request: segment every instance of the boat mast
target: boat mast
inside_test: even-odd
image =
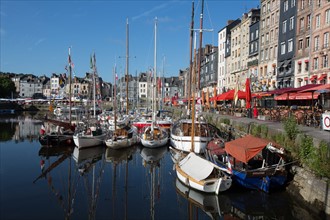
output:
[[[96,99],[95,101],[96,97],[96,62],[95,53],[94,51],[93,58],[93,66],[92,64],[93,70],[92,68],[93,72],[93,109],[94,107],[93,115],[95,119],[96,117]]]
[[[153,129],[153,123],[154,125],[156,118],[155,120],[156,112],[156,100],[155,102],[156,96],[156,86],[157,70],[157,16],[155,19],[155,24],[154,29],[155,27],[154,34],[154,39],[155,37],[154,44],[154,68],[153,85],[153,101],[152,99],[153,105],[153,113],[152,118],[153,116],[152,131]]]
[[[202,44],[203,22],[203,16],[204,4],[204,0],[202,0],[202,5],[200,17],[200,22],[199,39],[199,50],[198,54],[199,58],[198,59],[198,90],[200,90],[200,78],[201,66],[202,50]]]
[[[191,105],[191,94],[192,76],[192,70],[193,62],[192,58],[193,50],[192,52],[193,42],[194,24],[194,2],[192,2],[192,15],[191,20],[190,37],[190,56],[189,71],[189,75],[188,92],[188,105],[187,109],[190,109]]]
[[[116,126],[117,116],[116,112],[117,108],[116,93],[116,82],[117,78],[116,69],[116,64],[115,64],[114,68],[113,72],[114,70],[114,78],[115,76],[114,83],[114,102],[113,106],[114,114],[114,130],[116,130]]]
[[[68,50],[69,58],[68,56],[69,68],[69,123],[71,126],[71,113],[72,105],[71,98],[72,94],[71,87],[72,81],[71,83],[72,73],[71,57],[71,47],[69,47],[69,52]]]
[[[129,101],[128,96],[128,80],[129,66],[128,62],[129,56],[129,26],[128,19],[127,17],[126,24],[126,77],[125,75],[126,83],[126,115],[128,115],[128,110],[129,104],[128,99]]]
[[[195,126],[195,102],[196,82],[196,34],[195,32],[194,47],[194,61],[192,67],[192,102],[191,115],[192,123],[191,140],[191,151],[194,152],[194,144]]]

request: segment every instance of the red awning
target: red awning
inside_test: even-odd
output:
[[[306,92],[304,93],[296,93],[294,96],[296,101],[297,100],[305,100],[318,99],[319,93],[314,93],[312,97],[312,92]]]
[[[307,81],[308,81],[308,77],[304,77],[304,80]]]
[[[278,96],[277,96],[273,99],[277,101],[280,100],[288,100],[289,98],[289,93],[286,93],[282,94]]]
[[[324,80],[325,78],[326,80],[327,74],[323,74],[317,79],[320,81]]]
[[[265,139],[259,138],[249,135],[246,136],[232,141],[230,141],[225,143],[225,151],[236,159],[242,162],[246,163],[266,147],[270,142],[270,141]]]
[[[330,90],[330,84],[323,84],[325,85],[320,85],[310,88],[305,89],[300,91],[301,92],[313,92],[315,91],[321,93],[328,92],[326,91]]]
[[[224,100],[233,100],[234,98],[235,90],[233,89],[225,93],[223,93],[217,96],[217,100],[219,101]],[[240,90],[238,92],[238,99],[245,99],[246,97],[246,93]]]
[[[313,75],[310,79],[310,81],[313,81],[317,79],[317,75]]]

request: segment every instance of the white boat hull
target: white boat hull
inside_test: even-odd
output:
[[[166,145],[168,141],[168,138],[163,138],[165,139],[155,140],[147,140],[141,139],[141,144],[145,147],[152,148],[156,148],[161,147]]]
[[[103,144],[106,137],[106,135],[105,133],[100,135],[95,136],[78,133],[79,134],[74,135],[73,138],[75,145],[79,148],[84,148],[98,146]]]
[[[191,140],[191,136],[179,136],[172,134],[171,135],[170,142],[173,147],[179,150],[186,152],[191,152],[191,148],[192,144]],[[203,153],[205,150],[208,142],[212,140],[212,138],[210,137],[194,137],[194,152],[198,154]]]
[[[105,141],[106,146],[113,149],[119,149],[129,147],[138,143],[139,139],[138,139],[137,135],[132,136],[134,137],[128,138],[126,137],[121,139],[120,137],[116,140],[109,139]]]
[[[212,169],[218,170],[218,167],[212,163],[193,154],[195,153],[191,153],[175,165],[176,171],[177,176],[180,181],[187,186],[199,191],[207,193],[213,193],[217,194],[224,191],[228,190],[231,186],[232,180],[228,175],[216,176],[212,177],[208,176]],[[206,176],[204,178],[198,179],[202,175]],[[195,158],[193,162],[191,158]],[[198,171],[195,170],[198,168]],[[206,167],[207,164],[207,169]]]

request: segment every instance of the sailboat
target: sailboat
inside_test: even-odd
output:
[[[73,134],[73,138],[75,145],[79,148],[84,148],[98,146],[103,144],[107,134],[106,133],[101,127],[99,122],[97,121],[96,114],[96,73],[97,75],[96,67],[96,63],[95,52],[93,58],[93,61],[91,57],[91,67],[93,71],[93,106],[94,104],[93,111],[94,121],[91,120],[86,123],[81,129],[76,129],[76,131],[74,135]]]
[[[40,131],[39,141],[41,145],[46,146],[57,146],[65,144],[72,145],[74,145],[73,138],[74,131],[76,127],[72,125],[71,114],[72,110],[71,99],[71,87],[72,71],[71,52],[71,48],[69,47],[68,55],[69,77],[69,104],[67,114],[64,116],[67,117],[68,115],[68,121],[63,121],[52,119],[48,119],[48,117],[47,116],[46,122],[47,122],[46,126],[42,125]],[[50,111],[52,108],[52,102],[50,105]],[[55,126],[56,126],[56,129],[50,129]]]
[[[105,141],[106,146],[114,149],[118,149],[122,148],[129,147],[139,142],[138,134],[138,130],[135,126],[128,123],[124,124],[124,126],[117,127],[117,111],[116,98],[116,94],[114,97],[114,130],[113,130]],[[126,78],[128,79],[128,63],[128,59],[126,59]],[[127,20],[127,49],[128,47],[128,18]],[[126,57],[128,58],[129,57],[128,50],[129,49],[125,50],[127,51]],[[128,114],[128,108],[129,106],[127,101],[127,103],[126,110]],[[116,78],[118,77],[115,77],[115,86],[114,90],[116,91]],[[126,97],[128,97],[128,88],[126,91]],[[114,68],[114,75],[116,75],[116,68]],[[127,80],[126,79],[127,86],[128,84],[128,80]],[[129,119],[128,117],[127,115],[127,119]]]
[[[196,190],[202,191],[202,192],[219,194],[219,192],[225,191],[229,189],[232,183],[232,180],[230,176],[230,172],[226,169],[222,168],[207,160],[195,154],[194,149],[195,122],[195,85],[196,47],[196,43],[195,41],[194,52],[194,59],[192,71],[192,96],[193,100],[192,104],[191,133],[191,141],[190,152],[187,156],[183,155],[174,157],[178,160],[175,164],[175,168],[178,179],[184,184]],[[179,154],[182,152],[174,148],[170,148],[171,151],[174,151],[174,154]],[[196,36],[195,39],[196,42]]]
[[[152,90],[152,106],[153,112],[152,119],[152,124],[149,126],[145,126],[142,130],[140,140],[141,138],[141,144],[146,147],[154,148],[163,146],[167,144],[169,136],[168,131],[164,128],[157,125],[156,120],[156,92],[154,87]],[[153,85],[156,85],[157,73],[157,52],[156,54],[157,48],[156,40],[157,34],[157,17],[155,20],[155,40],[154,61],[154,68]]]
[[[189,91],[187,114],[187,118],[181,118],[175,122],[173,124],[170,131],[170,142],[173,147],[179,150],[186,152],[191,152],[191,146],[193,141],[194,147],[193,151],[198,154],[202,153],[204,152],[208,142],[213,138],[214,134],[214,130],[210,124],[205,121],[203,117],[195,113],[195,97],[191,98],[190,94],[191,95],[195,96],[194,92],[195,92],[192,88],[196,82],[192,82],[193,74],[193,68],[197,67],[195,62],[195,67],[193,67],[192,52],[193,43],[194,21],[194,3],[192,3],[192,17],[190,33],[190,62]],[[200,71],[200,65],[197,70]],[[189,114],[194,113],[193,116]],[[202,58],[200,56],[199,61]],[[199,57],[201,52],[200,49]],[[200,35],[202,32],[200,30]],[[202,25],[202,19],[201,22]],[[191,106],[194,105],[194,107]]]

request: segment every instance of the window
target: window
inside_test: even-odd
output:
[[[266,42],[269,42],[269,33],[266,33]]]
[[[306,37],[306,44],[305,48],[309,48],[310,46],[310,37]]]
[[[330,9],[329,9],[325,11],[325,24],[330,24]]]
[[[307,15],[307,29],[309,29],[311,25],[311,15],[309,15],[311,14]]]
[[[293,41],[294,40],[290,39],[288,41],[288,52],[292,52],[293,50]]]
[[[282,27],[282,33],[286,33],[286,29],[287,21],[286,19],[284,22],[283,20]]]
[[[291,8],[294,7],[295,7],[296,2],[294,1],[296,0],[291,0]]]
[[[316,36],[314,39],[314,51],[317,51],[319,48],[319,36]]]
[[[305,4],[305,0],[301,0],[301,8],[303,11]]]
[[[286,47],[285,42],[282,42],[281,45],[281,55],[285,54],[286,50]]]
[[[315,20],[316,18],[315,23],[316,21],[315,25],[317,29],[318,28],[320,27],[320,14],[316,15],[316,16]]]
[[[323,36],[324,42],[323,48],[328,48],[329,46],[329,32],[325,32],[327,33],[324,33],[324,38]]]
[[[258,38],[259,34],[259,32],[257,28],[256,32],[255,36],[256,34],[256,40]]]
[[[328,68],[329,66],[329,60],[328,55],[324,55],[323,58],[323,68]]]
[[[265,60],[268,60],[268,48],[266,48],[265,51]]]
[[[293,15],[290,19],[289,29],[292,30],[294,29],[294,17]]]
[[[251,35],[251,41],[255,40],[254,39],[254,32],[252,32]]]
[[[315,58],[314,59],[314,69],[318,69],[318,57],[317,57]]]
[[[285,13],[288,9],[288,0],[285,0],[283,3],[283,10]]]
[[[298,44],[298,50],[302,50],[303,46],[303,39],[299,39]]]
[[[300,30],[303,30],[305,25],[304,18],[304,17],[300,19],[299,24],[300,22],[299,26]]]
[[[298,72],[301,72],[301,66],[302,66],[301,62],[299,63],[298,61]]]

